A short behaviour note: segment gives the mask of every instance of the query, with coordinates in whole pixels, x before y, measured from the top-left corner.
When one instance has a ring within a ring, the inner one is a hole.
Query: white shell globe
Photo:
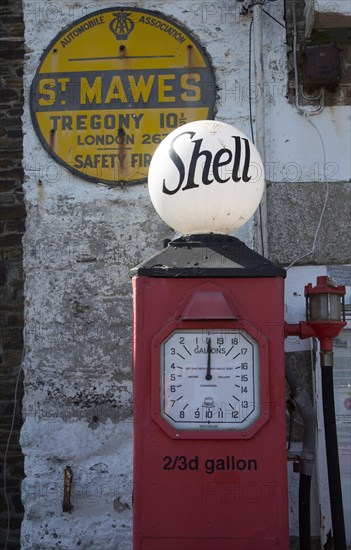
[[[158,214],[170,227],[184,234],[194,234],[209,233],[228,234],[242,226],[255,212],[260,202],[264,189],[264,167],[260,156],[256,148],[246,136],[236,128],[225,123],[211,120],[202,120],[189,123],[174,130],[160,143],[151,160],[148,177],[148,186],[151,200]]]

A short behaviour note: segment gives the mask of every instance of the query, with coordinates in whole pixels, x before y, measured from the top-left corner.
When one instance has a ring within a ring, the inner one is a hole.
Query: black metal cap
[[[286,271],[282,268],[277,266],[259,254],[253,251],[237,238],[228,235],[206,234],[199,235],[187,235],[170,241],[164,249],[149,259],[130,270],[131,276],[165,277],[286,277]]]

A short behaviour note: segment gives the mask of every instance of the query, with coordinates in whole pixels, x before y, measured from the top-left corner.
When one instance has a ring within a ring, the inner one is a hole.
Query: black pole
[[[326,449],[329,490],[331,512],[334,544],[335,550],[346,550],[346,543],[342,495],[340,473],[338,449],[335,412],[334,392],[333,371],[333,352],[321,351],[321,373],[323,404],[324,422]]]
[[[300,550],[311,550],[311,532],[310,509],[310,497],[311,479],[311,475],[300,473],[299,488],[299,546]]]

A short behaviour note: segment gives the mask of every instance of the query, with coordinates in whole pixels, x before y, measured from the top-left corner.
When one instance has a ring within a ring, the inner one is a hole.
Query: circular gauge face
[[[259,344],[244,330],[226,330],[220,329],[198,330],[175,330],[161,345],[161,415],[173,428],[181,430],[245,430],[258,419],[260,412],[260,381]]]

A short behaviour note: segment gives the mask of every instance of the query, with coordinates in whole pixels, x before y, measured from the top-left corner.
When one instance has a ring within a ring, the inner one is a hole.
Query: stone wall
[[[1,443],[1,480],[5,479],[6,487],[6,496],[4,492],[4,483],[0,487],[1,501],[5,504],[1,508],[0,520],[1,530],[0,546],[4,547],[7,538],[7,549],[19,548],[20,528],[23,512],[20,495],[20,484],[23,477],[23,458],[19,442],[19,435],[22,422],[21,413],[21,403],[23,384],[20,369],[23,344],[23,296],[22,237],[24,230],[25,209],[23,201],[22,183],[23,179],[22,158],[22,130],[21,117],[23,110],[22,84],[24,49],[24,33],[21,1],[7,1],[1,3],[1,20],[0,61],[1,65],[0,132],[2,163],[0,189],[0,300],[1,304],[0,319],[1,340],[0,345],[0,396],[1,418],[0,423]],[[4,472],[4,460],[6,451],[6,471]]]

